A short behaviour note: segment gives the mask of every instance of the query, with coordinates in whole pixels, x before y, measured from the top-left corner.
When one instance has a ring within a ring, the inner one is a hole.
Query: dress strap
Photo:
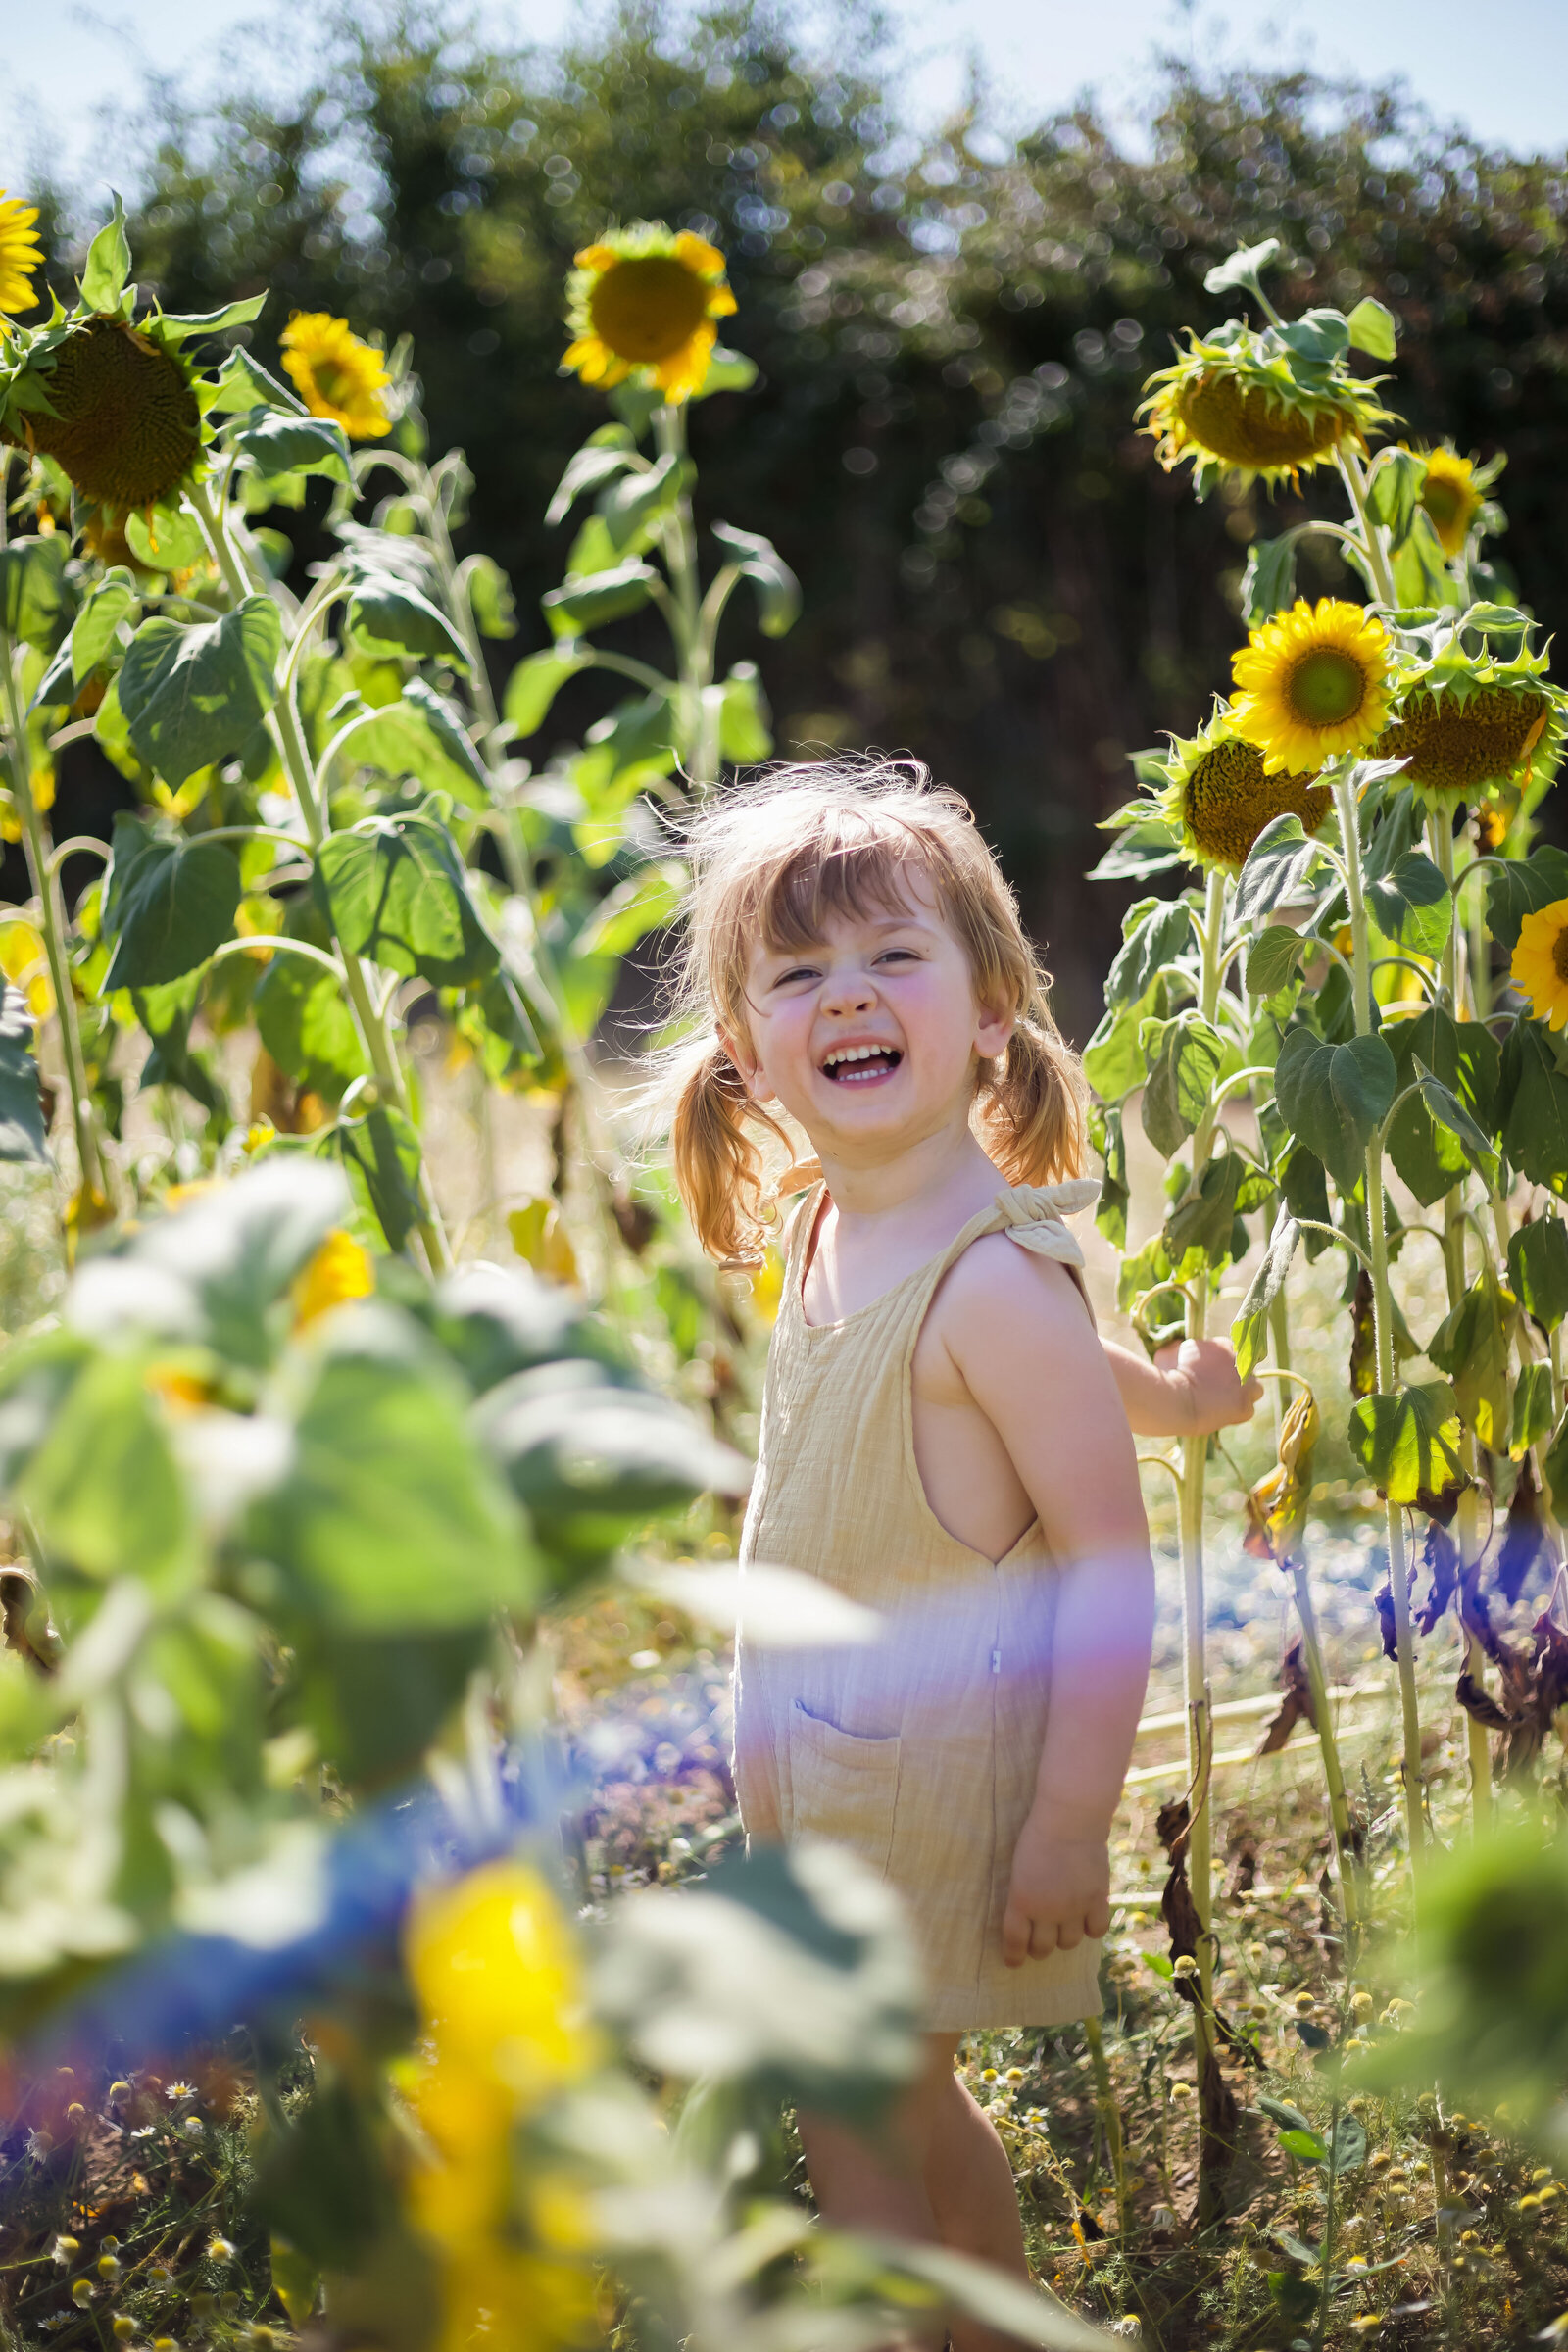
[[[1063,1219],[1090,1206],[1100,1197],[1101,1185],[1097,1179],[1075,1179],[1045,1187],[1016,1186],[998,1193],[990,1207],[971,1219],[932,1266],[928,1297],[946,1272],[974,1242],[999,1231],[1031,1254],[1054,1260],[1066,1267],[1081,1295],[1092,1323],[1097,1321],[1084,1280],[1085,1257],[1080,1244]]]

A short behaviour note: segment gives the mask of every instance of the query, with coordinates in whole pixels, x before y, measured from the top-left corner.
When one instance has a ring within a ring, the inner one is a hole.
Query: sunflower
[[[201,416],[188,363],[159,338],[156,318],[142,330],[112,317],[89,315],[40,338],[24,369],[47,400],[49,408],[14,405],[0,435],[53,458],[83,497],[111,511],[127,512],[172,500],[190,476],[202,447]]]
[[[1273,327],[1257,331],[1233,320],[1207,338],[1189,330],[1189,345],[1171,367],[1149,378],[1140,416],[1148,417],[1142,429],[1156,439],[1158,460],[1167,471],[1191,459],[1200,498],[1224,476],[1293,484],[1345,448],[1366,452],[1368,434],[1395,421],[1376,397],[1375,381],[1351,375],[1342,357],[1330,362],[1300,360]]]
[[[1184,852],[1192,863],[1240,870],[1260,833],[1275,817],[1296,814],[1308,834],[1316,834],[1332,807],[1332,794],[1307,775],[1266,773],[1263,752],[1238,734],[1232,716],[1224,709],[1193,739],[1174,738],[1165,770],[1170,782],[1159,800],[1159,813],[1180,831]]]
[[[1546,656],[1532,654],[1524,644],[1508,662],[1497,661],[1487,644],[1479,655],[1464,651],[1459,623],[1433,658],[1408,672],[1391,717],[1376,745],[1376,757],[1405,760],[1404,779],[1429,806],[1439,809],[1499,794],[1517,796],[1522,789],[1548,783],[1561,759],[1564,739],[1563,697],[1546,679]]]
[[[0,191],[0,315],[21,313],[32,308],[36,298],[31,279],[42,264],[41,248],[33,226],[38,218],[37,210]]]
[[[1331,758],[1362,749],[1380,735],[1387,713],[1392,647],[1382,624],[1355,604],[1324,598],[1314,608],[1303,600],[1252,632],[1247,647],[1232,659],[1238,693],[1232,713],[1237,729],[1263,752],[1266,772],[1314,773]]]
[[[1424,458],[1426,469],[1418,500],[1431,521],[1446,557],[1451,562],[1464,553],[1473,524],[1485,502],[1484,489],[1476,480],[1476,465],[1446,444],[1436,449],[1414,453]]]
[[[328,315],[294,312],[280,339],[284,367],[311,414],[335,420],[352,439],[381,438],[390,432],[391,424],[381,395],[391,380],[379,351],[354,334],[345,319]]]
[[[1561,1030],[1568,1021],[1568,898],[1524,915],[1510,964],[1510,980],[1526,1000],[1533,1016],[1546,1021],[1553,1031]]]
[[[702,388],[716,338],[715,320],[738,308],[725,279],[726,260],[716,248],[692,232],[673,233],[662,223],[641,222],[612,234],[575,255],[576,266],[568,281],[568,323],[574,338],[564,357],[563,368],[576,370],[589,384],[615,385],[634,372],[672,403],[682,402]]]

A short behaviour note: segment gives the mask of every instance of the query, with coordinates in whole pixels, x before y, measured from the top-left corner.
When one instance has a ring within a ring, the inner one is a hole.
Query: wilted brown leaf
[[[1305,1721],[1314,1732],[1318,1728],[1309,1685],[1303,1663],[1301,1640],[1298,1639],[1287,1650],[1281,1664],[1280,1674],[1283,1695],[1279,1709],[1266,1725],[1259,1744],[1254,1753],[1259,1757],[1279,1752],[1285,1747],[1298,1722]]]

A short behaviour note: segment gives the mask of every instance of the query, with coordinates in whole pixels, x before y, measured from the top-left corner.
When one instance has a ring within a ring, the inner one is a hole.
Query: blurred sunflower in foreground
[[[406,1960],[421,2018],[420,2054],[402,2070],[401,2081],[432,2159],[416,2168],[409,2184],[413,2220],[441,2256],[444,2306],[443,2352],[464,2352],[476,2341],[492,2341],[529,2352],[578,2342],[590,2331],[595,2308],[593,2274],[586,2260],[584,2200],[569,2180],[522,2156],[522,2129],[550,2098],[590,2072],[600,2054],[585,2009],[577,1955],[568,1923],[543,1876],[517,1862],[501,1859],[419,1897],[405,1934]]]
[[[612,233],[577,254],[568,285],[568,322],[573,338],[562,364],[591,385],[614,386],[636,370],[670,403],[682,402],[702,388],[716,340],[716,319],[735,313],[737,303],[725,280],[726,259],[715,247],[689,231],[674,233],[662,223],[642,222]]]
[[[1324,598],[1314,607],[1303,600],[1252,632],[1246,647],[1232,659],[1238,694],[1232,712],[1237,729],[1262,752],[1266,772],[1303,774],[1318,771],[1329,759],[1365,748],[1383,732],[1390,699],[1391,643],[1381,622],[1354,604]]]
[[[284,368],[311,414],[336,421],[350,438],[365,439],[384,437],[392,427],[381,396],[391,380],[379,350],[354,334],[345,319],[329,315],[294,312],[280,339]]]
[[[1268,773],[1262,750],[1240,734],[1232,715],[1222,709],[1193,739],[1173,738],[1165,771],[1170,780],[1159,801],[1159,813],[1180,832],[1185,855],[1195,864],[1240,870],[1264,828],[1281,814],[1296,814],[1307,834],[1316,834],[1333,805],[1330,791],[1308,775]]]
[[[42,264],[42,251],[33,227],[38,218],[37,210],[0,190],[0,314],[13,314],[30,309],[36,298],[31,280]]]

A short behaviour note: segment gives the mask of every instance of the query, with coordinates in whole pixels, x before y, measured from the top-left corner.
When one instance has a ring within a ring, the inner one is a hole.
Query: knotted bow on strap
[[[1008,1238],[1030,1252],[1082,1270],[1086,1261],[1080,1244],[1062,1220],[1097,1201],[1102,1187],[1097,1179],[1077,1179],[1051,1186],[1039,1187],[1019,1186],[997,1195],[996,1205]]]

